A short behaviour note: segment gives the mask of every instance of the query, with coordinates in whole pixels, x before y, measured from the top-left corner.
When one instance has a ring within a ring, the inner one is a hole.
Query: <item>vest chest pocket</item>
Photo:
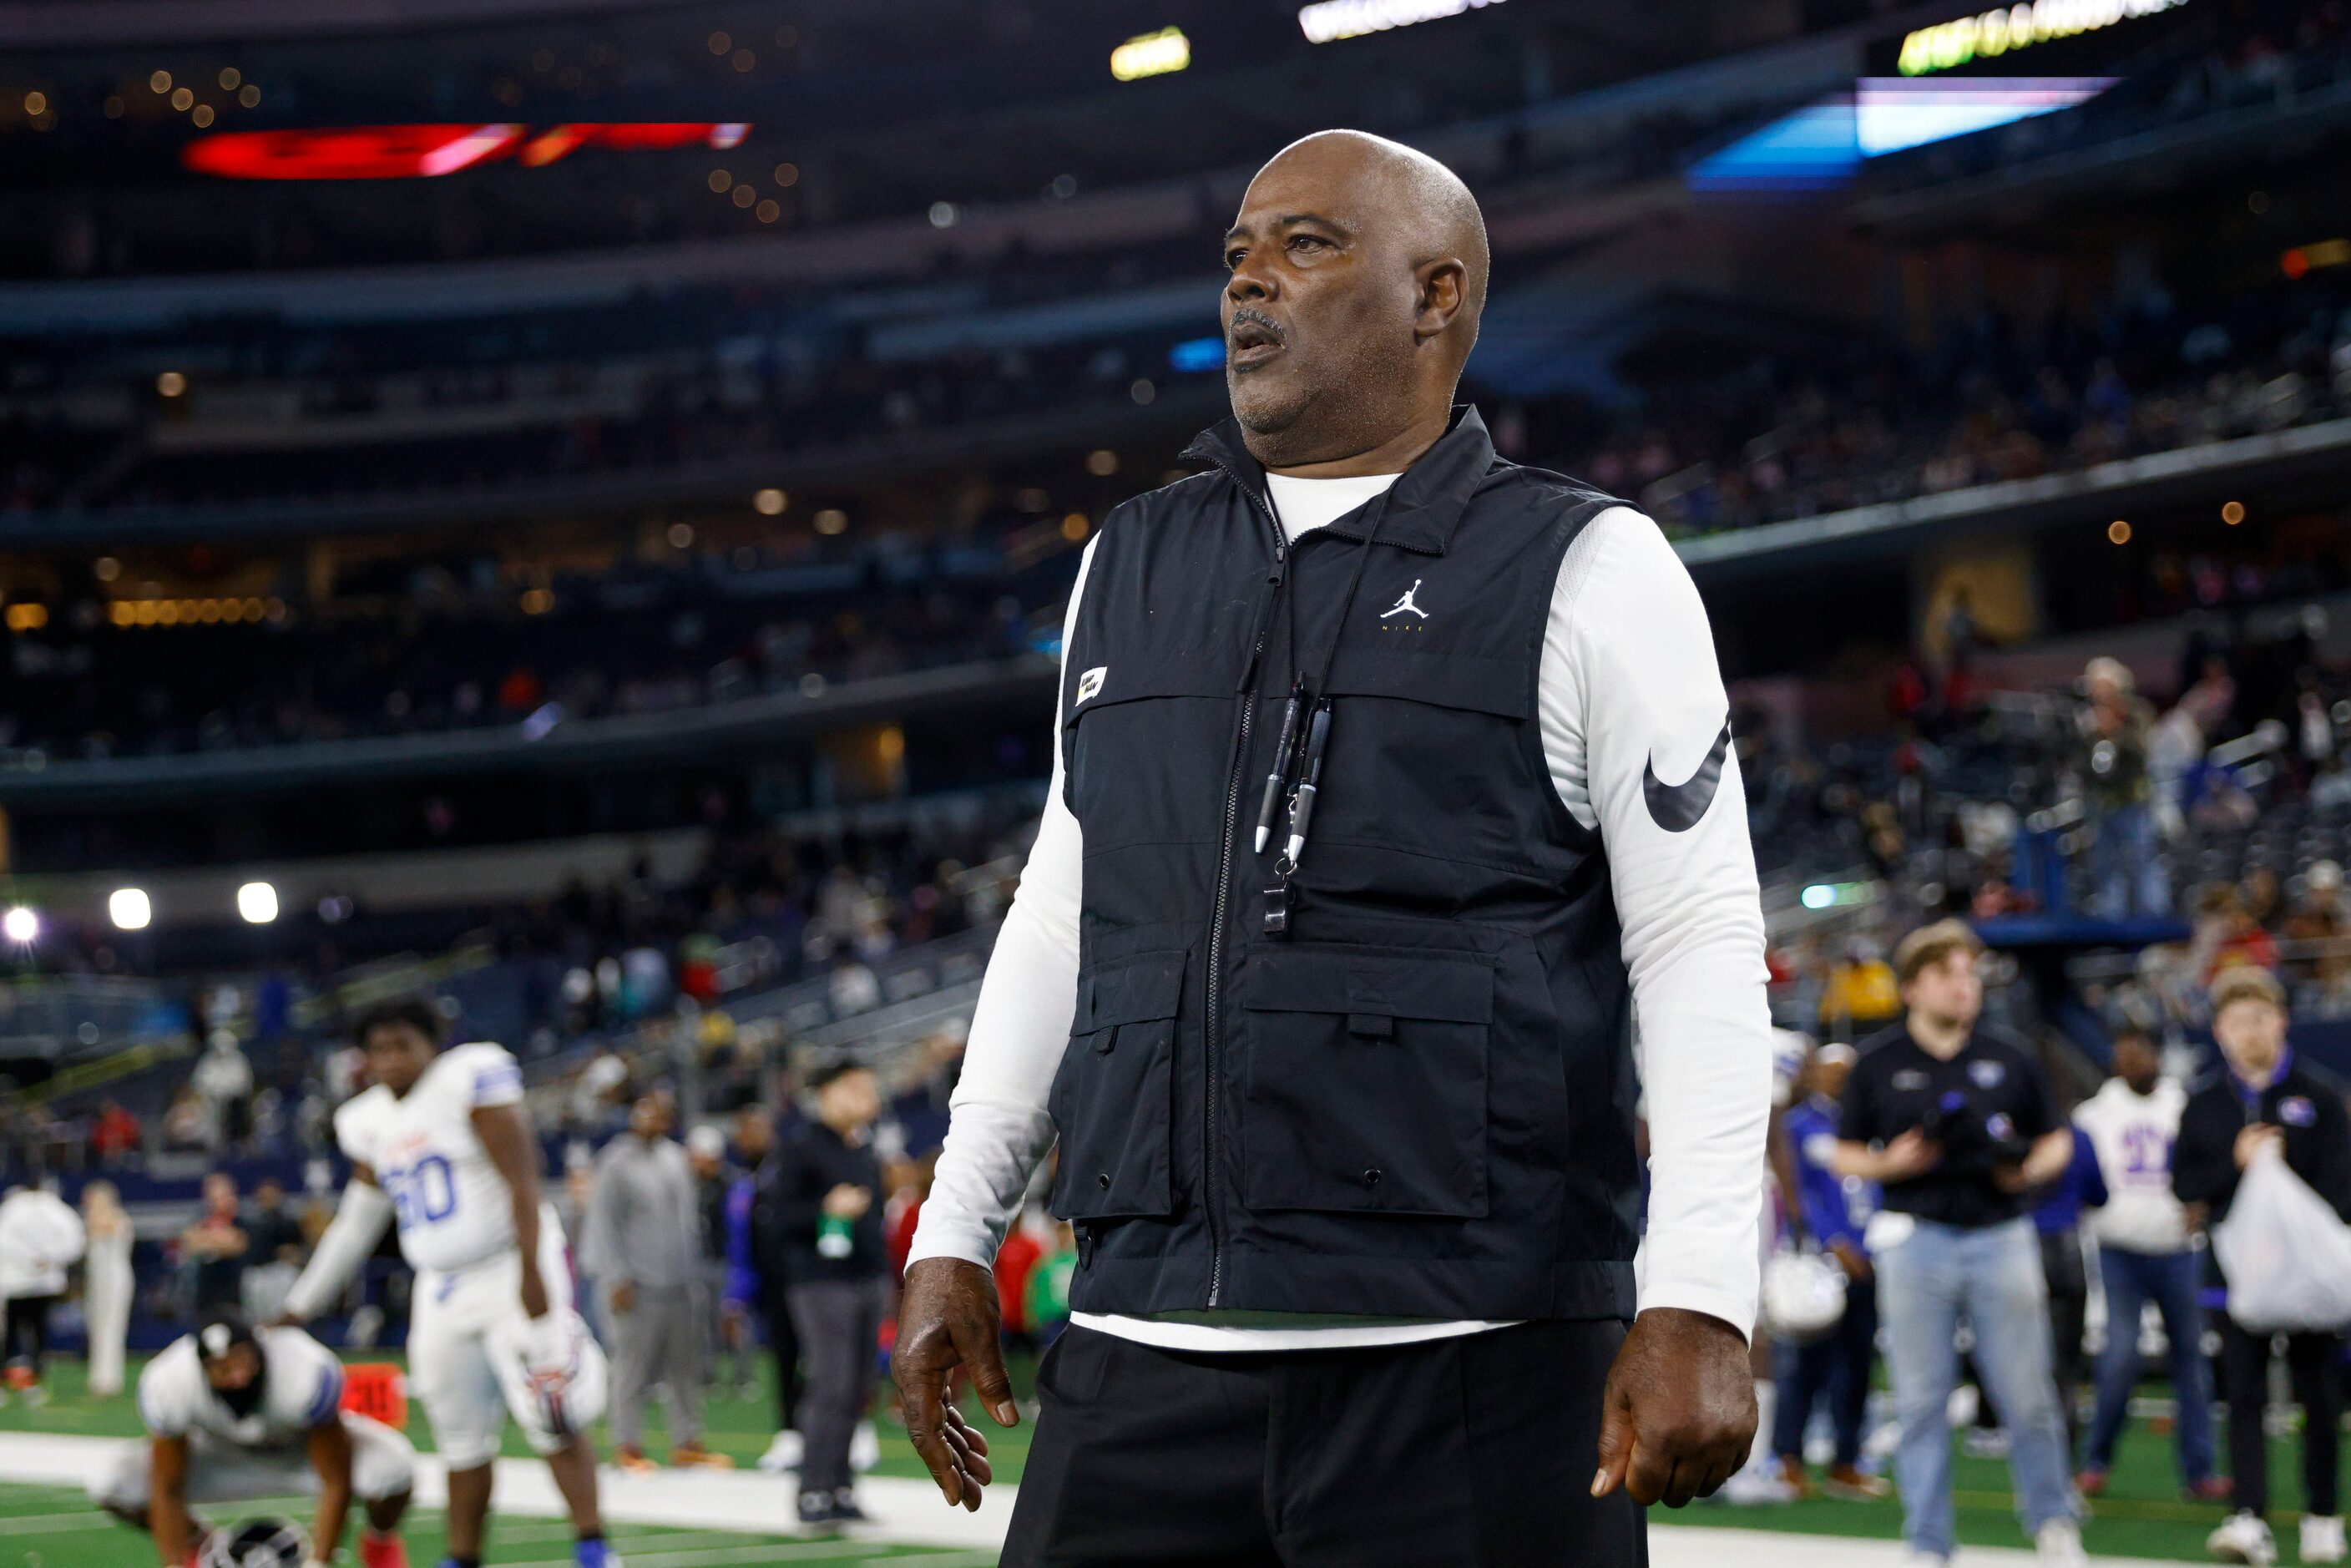
[[[1060,1135],[1060,1159],[1052,1212],[1071,1220],[1163,1217],[1173,1212],[1170,1137],[1174,1039],[1187,954],[1174,950],[1151,952],[1103,964],[1082,975],[1072,1033],[1050,1092],[1049,1107]]]
[[[1488,1053],[1495,976],[1484,958],[1407,949],[1301,946],[1250,953],[1242,986],[1249,1033],[1243,1127],[1243,1199],[1252,1207],[1477,1218],[1487,1214]]]

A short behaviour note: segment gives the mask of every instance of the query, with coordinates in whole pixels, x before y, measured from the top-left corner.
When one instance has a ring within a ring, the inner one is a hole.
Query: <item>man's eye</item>
[[[1225,264],[1228,270],[1236,269],[1246,255],[1246,250],[1235,249],[1228,252],[1225,257]]]
[[[1289,243],[1292,249],[1310,248],[1321,248],[1326,246],[1326,242],[1317,236],[1303,235],[1292,236]]]

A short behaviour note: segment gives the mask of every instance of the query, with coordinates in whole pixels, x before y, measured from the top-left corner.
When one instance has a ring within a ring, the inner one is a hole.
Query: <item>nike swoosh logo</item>
[[[1718,789],[1730,738],[1728,720],[1692,777],[1678,786],[1667,786],[1656,774],[1653,758],[1645,766],[1644,794],[1649,814],[1662,831],[1677,833],[1694,827],[1709,809]]]

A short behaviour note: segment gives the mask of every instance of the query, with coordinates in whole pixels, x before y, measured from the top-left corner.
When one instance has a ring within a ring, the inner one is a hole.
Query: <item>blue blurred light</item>
[[[1202,372],[1220,370],[1226,362],[1226,345],[1222,337],[1211,336],[1185,340],[1175,344],[1168,352],[1171,369],[1180,372]]]
[[[2031,78],[1968,78],[1914,80],[1900,78],[1865,78],[1856,85],[1856,141],[1863,157],[1872,158],[2008,124],[2075,106],[2106,90],[2116,78],[2094,77]]]
[[[1693,164],[1687,177],[1691,190],[1821,190],[1850,181],[1865,160],[2011,123],[2079,105],[2113,86],[2114,78],[1993,78],[1917,79],[1861,78],[1852,92],[1841,92],[1775,120]]]
[[[1813,104],[1746,136],[1694,164],[1688,172],[1688,183],[1693,190],[1806,190],[1830,187],[1849,180],[1862,161],[1855,106],[1849,98]]]
[[[1829,907],[1836,902],[1837,894],[1834,887],[1828,884],[1812,884],[1803,888],[1800,895],[1800,903],[1805,909],[1816,910]]]

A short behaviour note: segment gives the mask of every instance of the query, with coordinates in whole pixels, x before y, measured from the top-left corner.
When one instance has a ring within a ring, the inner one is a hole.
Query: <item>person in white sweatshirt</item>
[[[51,1189],[21,1185],[0,1198],[0,1297],[5,1297],[5,1338],[0,1338],[0,1354],[7,1360],[10,1386],[25,1394],[29,1404],[41,1404],[46,1396],[39,1382],[47,1346],[49,1313],[67,1291],[68,1268],[81,1258],[85,1240],[81,1218]]]
[[[2113,1050],[2114,1076],[2074,1111],[2074,1122],[2095,1148],[2109,1199],[2089,1215],[2088,1228],[2097,1242],[2107,1313],[2107,1343],[2098,1368],[2096,1409],[2077,1484],[2086,1497],[2103,1491],[2141,1368],[2139,1333],[2146,1305],[2151,1301],[2159,1312],[2168,1344],[2169,1372],[2179,1406],[2176,1446],[2183,1485],[2206,1501],[2227,1494],[2227,1483],[2215,1478],[2210,1375],[2201,1351],[2203,1319],[2199,1298],[2199,1262],[2171,1178],[2171,1157],[2187,1097],[2183,1085],[2163,1074],[2158,1043],[2142,1030],[2128,1027],[2116,1035]]]

